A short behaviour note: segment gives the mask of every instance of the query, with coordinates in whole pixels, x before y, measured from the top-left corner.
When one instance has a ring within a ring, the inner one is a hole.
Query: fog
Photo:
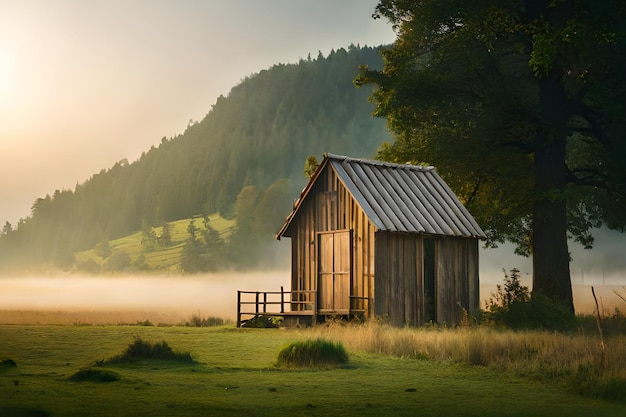
[[[73,275],[46,277],[0,277],[0,323],[39,323],[48,324],[63,323],[86,324],[101,323],[118,324],[149,320],[155,325],[160,323],[175,324],[188,320],[194,315],[202,317],[218,317],[234,320],[236,315],[236,304],[237,290],[260,291],[279,291],[281,286],[289,290],[289,271],[272,272],[211,274],[194,276],[137,276],[101,277]]]
[[[289,290],[289,270],[268,272],[208,274],[197,276],[137,276],[99,277],[75,275],[44,277],[27,277],[21,276],[0,278],[0,324],[133,324],[147,320],[154,324],[179,324],[190,320],[193,314],[202,318],[215,317],[235,321],[237,290],[254,291],[279,291],[281,286]],[[625,310],[626,305],[613,291],[626,295],[625,284],[617,282],[603,285],[599,277],[589,276],[590,282],[583,285],[574,281],[574,300],[578,313],[593,313],[594,305],[590,287],[594,285],[604,313],[612,313],[615,307]],[[482,306],[496,289],[496,284],[502,283],[503,273],[499,270],[497,276],[481,278],[480,298]],[[530,286],[530,275],[522,274],[522,284]]]
[[[46,324],[105,324],[134,323],[148,320],[154,324],[177,324],[189,320],[194,315],[235,320],[237,290],[254,291],[279,291],[281,286],[290,290],[290,270],[285,267],[273,272],[227,273],[187,276],[135,276],[95,277],[76,274],[28,277],[21,275],[0,277],[0,323],[23,324],[39,323]],[[595,230],[596,242],[592,251],[584,250],[580,245],[570,244],[572,259],[570,266],[575,306],[577,313],[593,313],[595,305],[591,292],[592,285],[598,296],[602,311],[610,315],[616,307],[626,312],[626,303],[613,292],[626,296],[626,235],[605,230]],[[480,306],[484,309],[485,302],[503,281],[503,270],[519,269],[522,283],[532,289],[532,259],[514,255],[513,245],[506,244],[497,249],[480,249]],[[290,258],[285,251],[285,260]]]

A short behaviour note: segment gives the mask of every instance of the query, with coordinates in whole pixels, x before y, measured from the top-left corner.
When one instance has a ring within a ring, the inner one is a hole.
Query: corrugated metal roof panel
[[[378,230],[439,235],[485,238],[485,234],[433,167],[395,164],[377,161],[350,158],[327,153],[326,157],[338,176],[363,209]]]
[[[362,184],[357,185],[352,179],[353,175],[348,174],[342,165],[334,166],[339,176],[348,190],[357,202],[366,215],[378,230],[383,227],[383,222],[378,215],[369,204],[368,200],[372,200],[365,197],[359,190],[359,185],[363,188]]]

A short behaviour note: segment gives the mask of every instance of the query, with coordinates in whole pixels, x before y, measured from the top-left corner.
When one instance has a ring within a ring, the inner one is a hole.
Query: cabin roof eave
[[[282,236],[283,237],[291,237],[290,228],[291,224],[297,213],[299,209],[310,192],[317,179],[321,174],[321,173],[328,164],[327,154],[324,154],[324,158],[317,168],[306,186],[302,191],[299,198],[296,201],[292,210],[286,218],[284,223],[280,230],[274,236],[276,240],[280,240]]]

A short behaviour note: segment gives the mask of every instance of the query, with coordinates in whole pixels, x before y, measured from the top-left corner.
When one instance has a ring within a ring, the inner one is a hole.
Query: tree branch
[[[466,205],[467,205],[471,204],[475,197],[477,193],[481,183],[481,181],[482,180],[478,179],[471,194],[468,199],[466,203]]]
[[[573,103],[574,111],[588,123],[590,127],[573,128],[574,131],[587,133],[597,138],[598,142],[602,145],[607,152],[612,153],[617,152],[609,137],[601,126],[601,124],[591,108],[580,102],[576,103]]]
[[[612,194],[622,195],[626,197],[626,192],[620,184],[617,184],[612,181],[610,176],[594,170],[588,169],[577,169],[569,171],[567,181],[578,186],[589,186],[603,189]]]

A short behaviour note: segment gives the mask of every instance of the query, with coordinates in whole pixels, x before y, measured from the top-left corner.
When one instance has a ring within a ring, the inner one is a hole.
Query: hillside
[[[181,272],[181,261],[182,253],[190,237],[189,226],[191,219],[182,219],[167,224],[169,237],[165,243],[164,239],[163,227],[150,227],[149,231],[154,239],[147,242],[144,231],[139,231],[123,237],[107,242],[105,248],[100,244],[91,249],[75,253],[76,265],[77,269],[87,272],[99,273],[103,272],[129,272],[146,271]],[[231,235],[235,221],[221,218],[218,214],[208,215],[210,227],[214,228],[222,239],[227,240]],[[205,226],[199,222],[198,226],[199,230],[206,230]],[[107,256],[103,256],[103,252],[107,252]]]
[[[236,221],[237,227],[255,235],[238,238],[234,235],[231,244],[240,244],[251,255],[244,258],[250,267],[252,258],[264,256],[257,250],[260,242],[268,241],[291,209],[291,202],[305,184],[303,170],[305,158],[310,155],[321,157],[325,151],[359,157],[372,157],[381,143],[391,139],[383,120],[371,117],[373,105],[368,102],[369,88],[355,88],[352,82],[361,64],[380,69],[382,62],[377,48],[351,46],[314,59],[309,58],[294,64],[279,64],[246,78],[225,97],[219,97],[202,121],[190,123],[183,134],[170,138],[163,137],[158,147],[153,146],[134,162],[120,161],[96,174],[73,190],[58,190],[35,201],[30,215],[22,219],[16,227],[5,227],[0,234],[0,268],[53,264],[69,268],[75,264],[74,253],[136,232],[147,226],[159,227],[163,223],[216,212],[225,218]],[[242,210],[247,212],[248,219],[242,221]]]

